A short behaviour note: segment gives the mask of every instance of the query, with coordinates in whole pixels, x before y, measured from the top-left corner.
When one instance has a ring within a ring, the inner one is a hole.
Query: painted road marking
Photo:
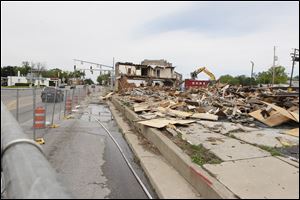
[[[28,96],[26,97],[21,97],[19,100],[19,109],[27,106],[32,105],[33,101],[33,97],[32,96]],[[16,100],[12,100],[5,104],[6,105],[8,110],[11,110],[16,109],[17,100],[16,102]],[[37,100],[36,98],[36,103],[42,102],[41,101],[41,100],[39,97]]]

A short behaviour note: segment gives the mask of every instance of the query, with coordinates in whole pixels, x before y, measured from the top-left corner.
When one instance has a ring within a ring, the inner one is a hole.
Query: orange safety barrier
[[[74,104],[75,106],[78,105],[78,96],[74,96]]]
[[[66,111],[67,113],[71,113],[72,105],[72,100],[68,97],[66,101]]]
[[[42,107],[37,107],[35,110],[35,115],[34,119],[35,123],[34,124],[34,128],[38,129],[42,129],[45,128],[45,109]]]

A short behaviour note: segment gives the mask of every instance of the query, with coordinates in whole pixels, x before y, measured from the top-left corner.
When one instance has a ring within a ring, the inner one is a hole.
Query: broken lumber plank
[[[150,109],[148,104],[134,104],[133,106],[134,112],[149,111]]]
[[[213,114],[205,113],[193,113],[195,114],[191,115],[191,118],[203,119],[216,121],[218,120],[218,116]]]
[[[138,103],[145,102],[145,98],[141,97],[132,96],[131,95],[130,100],[132,100]]]
[[[168,125],[169,124],[174,124],[172,125],[178,124],[183,125],[195,122],[195,120],[184,120],[168,119],[162,118],[158,118],[156,119],[147,120],[143,121],[139,121],[138,123],[148,126],[156,128],[162,128]]]
[[[100,98],[101,100],[105,100],[111,97],[112,94],[114,94],[114,92],[111,92],[109,93],[105,96],[103,97],[102,95]]]
[[[266,118],[265,119],[261,113],[262,113],[262,109],[260,109],[250,113],[248,114],[257,120],[271,127],[273,127],[281,124],[286,122],[290,120],[291,119],[281,114],[277,111],[274,111],[274,110],[270,112],[270,116]]]
[[[167,108],[166,113],[172,116],[174,116],[182,118],[186,118],[192,116],[192,113],[182,111],[170,109],[168,109]]]
[[[297,113],[295,113],[291,114],[291,112],[281,107],[277,106],[273,104],[271,104],[263,101],[261,101],[265,104],[271,107],[278,112],[283,115],[297,122],[299,122],[299,115],[297,120]]]

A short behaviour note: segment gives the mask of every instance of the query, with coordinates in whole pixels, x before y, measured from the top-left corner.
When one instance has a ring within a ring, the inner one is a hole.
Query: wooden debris
[[[112,94],[114,94],[114,92],[111,92],[109,93],[105,96],[104,97],[100,97],[101,100],[105,100],[111,97]]]
[[[153,119],[157,117],[157,116],[159,116],[154,113],[145,113],[147,114],[138,115],[142,118],[147,119]]]
[[[169,124],[174,124],[172,125],[178,124],[183,125],[195,122],[195,120],[181,120],[171,119],[173,120],[162,118],[156,118],[158,119],[154,119],[143,121],[138,122],[138,123],[148,126],[156,128],[162,128],[168,125]]]
[[[167,115],[168,114],[172,116],[175,116],[181,118],[186,118],[192,116],[192,113],[181,111],[171,109],[167,109],[166,113],[167,111]]]
[[[296,113],[291,114],[291,112],[285,109],[280,107],[273,104],[272,104],[262,101],[262,102],[271,107],[278,112],[283,115],[297,122],[299,122],[299,115]]]
[[[158,105],[161,107],[165,108],[169,106],[170,105],[170,101],[166,101],[162,102]]]
[[[254,124],[255,119],[271,127],[273,127],[292,120],[299,123],[299,97],[296,95],[278,95],[275,90],[268,88],[239,87],[231,86],[226,84],[219,87],[199,88],[194,88],[181,92],[173,88],[161,87],[135,87],[128,88],[121,94],[124,98],[125,102],[132,106],[134,111],[139,113],[141,118],[150,120],[159,118],[167,120],[168,116],[179,119],[199,119],[215,121],[222,119],[232,122],[249,126],[254,126],[260,124]],[[165,126],[160,124],[158,127]]]
[[[188,105],[187,104],[187,108],[190,110],[192,110],[196,108],[196,106]]]
[[[132,96],[131,98],[130,96],[130,99],[138,103],[145,102],[145,98],[141,97]]]
[[[193,113],[195,114],[191,115],[191,118],[203,119],[216,121],[218,120],[218,116],[213,114],[205,113]]]
[[[249,113],[249,115],[253,117],[259,121],[260,121],[265,124],[271,127],[273,127],[281,124],[286,122],[290,120],[288,117],[284,116],[278,112],[276,111],[272,111],[269,113],[269,117],[265,118],[264,117],[262,114],[262,109],[259,109],[259,110]]]
[[[133,106],[134,112],[149,111],[150,109],[149,105],[147,104],[134,104]]]
[[[297,137],[299,137],[299,128],[295,128],[287,131],[282,132],[285,134],[290,135]]]

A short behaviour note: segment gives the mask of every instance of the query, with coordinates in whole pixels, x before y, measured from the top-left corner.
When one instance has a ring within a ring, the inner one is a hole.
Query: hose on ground
[[[108,134],[113,141],[116,145],[125,161],[128,166],[138,182],[141,186],[143,190],[148,197],[149,199],[153,199],[153,198],[150,193],[147,189],[146,187],[136,173],[128,160],[125,155],[123,151],[118,143],[112,135],[107,129],[95,116],[91,115],[94,119],[94,120],[98,122],[101,126]]]

